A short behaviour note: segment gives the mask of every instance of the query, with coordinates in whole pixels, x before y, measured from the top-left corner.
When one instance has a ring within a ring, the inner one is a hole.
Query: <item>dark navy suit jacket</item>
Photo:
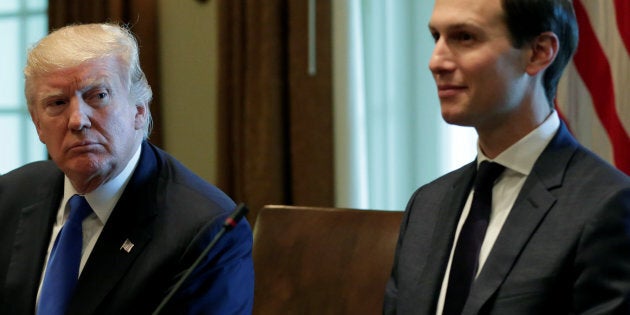
[[[150,314],[220,229],[224,220],[235,207],[234,202],[217,188],[203,181],[169,155],[144,141],[138,165],[106,224],[81,274],[68,314]],[[54,221],[63,193],[63,174],[50,160],[27,165],[0,177],[0,314],[34,314],[36,297]],[[251,314],[254,276],[251,256],[252,236],[249,224],[244,220],[217,243],[166,308],[164,314]],[[134,244],[129,253],[120,247],[127,240]]]
[[[630,178],[612,167],[578,144],[563,125],[537,160],[524,184],[480,273],[473,284],[462,314],[528,315],[533,314],[630,314]],[[383,314],[435,314],[439,292],[454,239],[454,232],[476,171],[476,163],[473,162],[418,189],[409,202],[403,220],[391,277],[387,286]]]

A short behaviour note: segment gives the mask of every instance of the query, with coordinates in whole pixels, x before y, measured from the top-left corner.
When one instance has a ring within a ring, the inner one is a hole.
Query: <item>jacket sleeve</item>
[[[630,314],[630,188],[619,191],[609,198],[603,197],[599,216],[594,217],[585,227],[578,245],[577,256],[575,260],[576,276],[573,291],[573,303],[577,314]]]
[[[254,282],[254,274],[252,256],[252,232],[247,220],[243,219],[236,227],[223,235],[193,271],[175,295],[163,313],[170,314],[251,314],[253,306]],[[197,256],[203,252],[207,245],[211,243],[216,234],[220,231],[223,220],[219,222],[215,221],[205,234],[200,236],[201,240],[194,248]]]

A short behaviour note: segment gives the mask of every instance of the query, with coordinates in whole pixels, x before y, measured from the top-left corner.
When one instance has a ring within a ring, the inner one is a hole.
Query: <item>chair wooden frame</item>
[[[256,274],[254,314],[380,314],[386,282],[390,274],[402,213],[398,211],[385,211],[287,206],[265,206],[259,211],[254,230],[254,241],[253,256]]]

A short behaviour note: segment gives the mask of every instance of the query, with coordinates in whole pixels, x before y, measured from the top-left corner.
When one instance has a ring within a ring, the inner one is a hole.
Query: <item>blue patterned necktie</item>
[[[65,313],[75,288],[78,278],[82,247],[83,242],[82,237],[82,221],[93,211],[83,196],[75,195],[68,200],[70,208],[70,214],[68,219],[61,230],[56,240],[50,255],[46,270],[44,279],[40,293],[40,298],[38,306],[37,313],[41,315],[61,315]]]
[[[505,168],[504,166],[493,162],[484,161],[480,165],[475,178],[473,199],[469,213],[460,232],[453,256],[444,307],[442,315],[452,315],[461,314],[465,303],[468,297],[470,289],[478,269],[479,255],[481,246],[485,237],[485,233],[489,222],[492,202],[492,190],[495,181]]]

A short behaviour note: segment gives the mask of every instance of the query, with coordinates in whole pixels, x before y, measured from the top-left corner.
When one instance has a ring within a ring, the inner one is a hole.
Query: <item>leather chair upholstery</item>
[[[385,211],[285,206],[265,206],[259,211],[254,230],[253,257],[256,277],[254,307],[253,314],[362,314],[381,314],[386,281],[389,276],[402,215],[401,211]]]

